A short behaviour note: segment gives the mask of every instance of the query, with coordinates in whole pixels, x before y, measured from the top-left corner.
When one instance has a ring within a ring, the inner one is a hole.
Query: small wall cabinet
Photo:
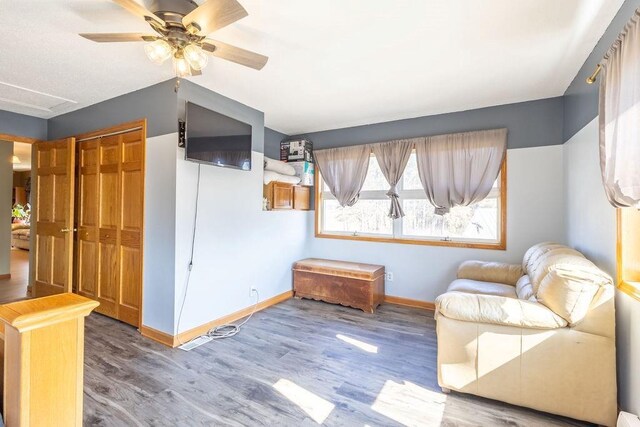
[[[293,186],[293,208],[297,210],[310,210],[310,187],[302,186]]]
[[[310,188],[308,187],[279,182],[272,182],[264,186],[263,194],[267,201],[269,210],[310,210]]]

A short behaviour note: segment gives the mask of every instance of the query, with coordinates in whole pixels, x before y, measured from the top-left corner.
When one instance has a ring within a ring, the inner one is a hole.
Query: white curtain
[[[602,64],[603,68],[600,83],[599,119],[600,137],[600,163],[603,183],[609,202],[615,207],[631,207],[640,208],[640,18],[637,10],[636,13],[607,53]]]
[[[386,194],[391,200],[391,206],[388,216],[393,219],[403,217],[404,213],[402,209],[396,187],[401,178],[410,157],[414,145],[413,140],[398,140],[370,145],[383,174],[390,186],[389,190]]]
[[[457,206],[466,206],[484,199],[489,193],[499,173],[506,149],[507,141],[507,129],[490,130],[441,135],[417,139],[415,143],[418,170],[420,179],[429,200],[436,208],[435,214],[442,215],[448,213],[451,208]]]
[[[335,196],[341,207],[352,206],[358,201],[360,191],[364,183],[368,169],[371,150],[368,145],[359,145],[350,147],[334,148],[314,151],[314,155],[317,166],[332,195]]]

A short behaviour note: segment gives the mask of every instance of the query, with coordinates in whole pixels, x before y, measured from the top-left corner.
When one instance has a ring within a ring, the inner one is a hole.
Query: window
[[[393,221],[387,216],[390,206],[390,199],[386,196],[389,186],[374,156],[371,155],[368,172],[358,201],[354,206],[342,208],[319,176],[316,188],[316,237],[404,243],[505,249],[506,168],[503,164],[500,174],[487,198],[470,206],[452,208],[449,213],[442,216],[434,214],[435,208],[427,199],[419,178],[415,153],[410,158],[402,178],[397,187],[405,217]]]
[[[622,209],[617,209],[617,258],[618,280],[618,288],[636,299],[640,300],[640,264],[638,261],[640,258],[640,244],[637,237],[640,230],[640,211],[632,208],[624,208]]]

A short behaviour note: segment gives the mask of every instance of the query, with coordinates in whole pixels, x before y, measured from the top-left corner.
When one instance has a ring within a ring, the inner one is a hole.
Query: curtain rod
[[[622,43],[622,41],[630,29],[631,26],[635,24],[636,26],[640,15],[640,7],[638,7],[632,16],[629,20],[625,25],[623,29],[618,35],[616,39],[612,44],[605,54],[603,60],[605,60],[608,58],[609,54],[617,43]],[[603,67],[602,63],[598,63],[595,69],[591,75],[585,80],[587,84],[592,85],[596,80]]]
[[[590,85],[594,83],[602,68],[602,66],[601,64],[597,64],[596,68],[592,74],[585,80],[587,84],[591,84]]]

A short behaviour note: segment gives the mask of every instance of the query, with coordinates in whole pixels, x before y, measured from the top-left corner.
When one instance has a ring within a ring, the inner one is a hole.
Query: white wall
[[[614,277],[616,272],[616,217],[615,210],[607,201],[601,181],[599,162],[598,131],[598,118],[596,118],[564,144],[564,163],[565,173],[564,188],[566,204],[565,220],[566,224],[566,239],[569,245],[576,248]],[[640,359],[640,303],[627,295],[618,291],[616,297],[617,346],[618,364],[618,385],[619,401],[622,408],[633,413],[640,414],[640,374],[635,365]]]
[[[425,301],[434,301],[437,296],[445,291],[447,286],[455,277],[456,269],[461,262],[471,259],[504,261],[519,263],[528,247],[540,241],[564,241],[562,176],[562,145],[508,150],[507,171],[507,250],[505,251],[410,245],[404,244],[363,242],[312,237],[309,243],[309,254],[317,257],[386,265],[386,271],[394,273],[394,282],[386,282],[386,294]]]
[[[252,157],[252,171],[245,171],[202,165],[196,237],[193,266],[186,299],[178,332],[184,331],[250,306],[255,302],[250,295],[250,287],[255,286],[263,300],[291,290],[291,267],[293,262],[307,256],[308,221],[309,213],[298,211],[266,212],[262,210],[263,175],[262,170],[263,154],[254,151]],[[184,149],[177,149],[176,200],[176,231],[175,277],[176,289],[175,316],[177,320],[185,291],[185,282],[190,253],[195,207],[198,164],[184,161]]]
[[[176,218],[176,164],[175,157],[178,135],[176,133],[146,139],[145,201],[145,216],[143,283],[144,290],[143,305],[143,325],[171,334],[174,330],[175,270],[175,240]]]
[[[0,141],[0,275],[9,274],[10,270],[11,209],[13,177],[13,167],[11,162],[13,151],[13,142]]]
[[[596,118],[564,144],[564,166],[565,217],[567,242],[571,246],[576,248],[600,267],[611,275],[615,277],[616,261],[616,212],[607,201],[602,184],[599,165],[598,136],[598,123]]]

